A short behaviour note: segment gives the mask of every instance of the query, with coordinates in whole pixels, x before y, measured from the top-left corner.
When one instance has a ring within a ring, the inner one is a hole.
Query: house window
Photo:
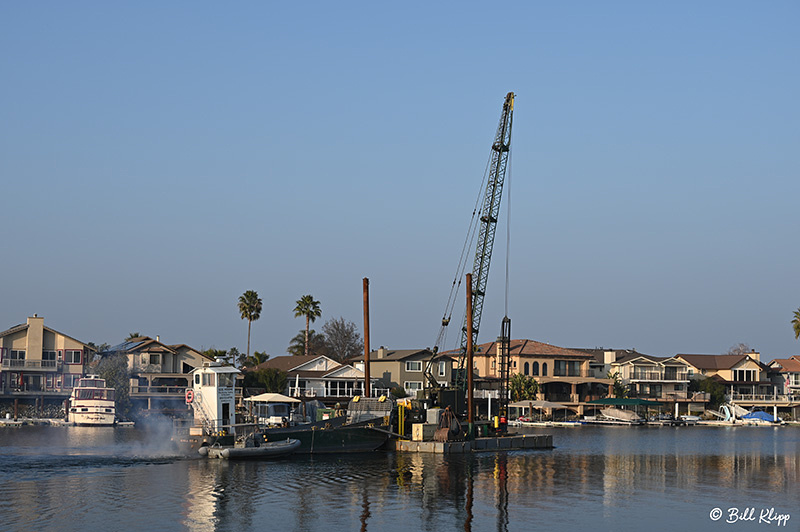
[[[446,362],[441,360],[438,364],[438,377],[442,377],[446,376]]]
[[[46,388],[52,390],[54,387],[55,378],[54,380],[54,374],[50,373],[46,374]]]
[[[23,367],[25,358],[25,350],[9,350],[8,357],[10,361],[9,367]]]
[[[422,362],[420,361],[407,361],[406,364],[406,371],[409,372],[421,372],[422,370]]]
[[[81,350],[65,350],[64,360],[66,364],[81,364]]]
[[[56,368],[57,352],[53,350],[46,350],[42,352],[42,367]]]
[[[747,382],[757,381],[756,374],[756,370],[734,370],[734,381]]]
[[[404,383],[404,387],[406,391],[410,392],[414,392],[422,389],[422,384],[424,384],[420,381],[405,381]]]
[[[213,373],[203,373],[202,376],[202,385],[205,386],[209,386],[213,387],[215,384],[215,377],[214,379],[215,374]]]
[[[523,371],[525,376],[528,376],[529,374],[530,367],[529,362],[525,362],[523,368],[524,368]]]
[[[74,386],[81,377],[81,374],[73,374],[65,373],[63,376],[63,388],[73,388]]]
[[[534,361],[532,371],[533,376],[539,376],[539,363]]]
[[[547,376],[547,363],[543,363],[542,366],[542,376]]]

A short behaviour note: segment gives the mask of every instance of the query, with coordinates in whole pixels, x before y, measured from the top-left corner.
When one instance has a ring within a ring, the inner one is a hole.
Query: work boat
[[[72,392],[69,402],[68,421],[76,425],[89,426],[111,426],[115,424],[115,389],[106,387],[106,381],[97,375],[88,375],[79,379]]]

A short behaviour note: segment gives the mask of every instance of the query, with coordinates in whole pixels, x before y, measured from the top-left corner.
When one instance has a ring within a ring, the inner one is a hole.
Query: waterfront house
[[[753,351],[751,353],[741,354],[711,355],[695,354],[676,354],[676,358],[686,363],[690,378],[714,378],[726,386],[732,398],[745,398],[749,396],[762,396],[774,394],[774,385],[768,377],[769,367],[760,362],[760,353]]]
[[[370,353],[370,375],[378,377],[384,387],[390,389],[403,388],[409,396],[415,397],[417,393],[425,387],[425,367],[431,363],[431,376],[442,386],[447,386],[451,380],[453,372],[453,360],[449,355],[443,354],[434,355],[430,349],[389,349],[382,346]],[[350,359],[355,366],[363,369],[364,361],[363,355]]]
[[[794,396],[800,396],[800,356],[795,355],[785,359],[774,359],[768,365],[774,372],[776,379],[773,380],[779,393]]]
[[[590,364],[595,358],[591,355],[584,352],[526,339],[511,340],[509,348],[510,375],[520,374],[534,378],[540,386],[537,399],[564,404],[579,414],[583,414],[585,402],[606,397],[614,380],[596,376]],[[477,345],[473,358],[475,370],[480,377],[499,378],[500,345],[497,341]]]
[[[44,325],[44,318],[35,314],[23,324],[17,325],[0,333],[0,397],[5,401],[14,400],[32,403],[38,400],[38,405],[42,407],[47,402],[60,404],[68,397],[74,385],[83,374],[88,360],[95,351],[90,345]]]
[[[294,356],[289,355],[272,358],[255,367],[251,371],[270,368],[286,372],[288,377],[288,384],[285,393],[292,397],[296,397],[319,400],[326,404],[347,401],[357,395],[363,395],[365,374],[362,370],[348,364],[342,364],[324,355]],[[372,395],[379,395],[387,391],[379,385],[378,379],[371,376]]]
[[[158,336],[154,339],[144,336],[130,339],[108,349],[100,354],[104,356],[124,355],[127,359],[127,365],[130,375],[130,387],[129,394],[132,405],[137,409],[147,412],[156,412],[177,413],[187,411],[184,398],[186,389],[191,387],[191,371],[203,367],[203,362],[212,362],[212,358],[184,344],[168,345],[161,343]]]
[[[689,392],[690,376],[688,363],[676,357],[657,357],[634,352],[626,354],[614,361],[611,365],[611,374],[618,374],[622,382],[628,388],[628,397],[647,399],[674,404],[676,412],[703,411],[707,403],[710,399],[710,395],[703,392]]]

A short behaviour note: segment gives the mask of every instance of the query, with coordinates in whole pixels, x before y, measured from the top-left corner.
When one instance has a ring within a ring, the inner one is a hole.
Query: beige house
[[[417,393],[426,387],[425,369],[430,364],[431,377],[442,386],[448,385],[451,381],[453,373],[453,364],[451,356],[443,354],[435,355],[428,349],[390,349],[382,346],[378,349],[370,352],[370,375],[379,379],[387,389],[403,388],[409,396],[415,397]],[[364,356],[360,355],[351,359],[355,367],[364,370]]]
[[[184,344],[168,345],[161,343],[160,338],[138,337],[126,341],[103,352],[101,356],[122,355],[127,356],[127,363],[130,374],[130,401],[137,409],[156,412],[185,411],[185,390],[191,387],[191,373],[195,368],[203,367],[203,363],[213,361],[213,359]]]
[[[597,377],[590,365],[595,359],[592,355],[577,350],[569,349],[531,340],[511,340],[509,350],[510,375],[520,374],[534,378],[540,386],[537,399],[560,403],[566,405],[582,415],[585,402],[606,397],[613,382],[611,379]],[[500,345],[497,341],[478,345],[473,357],[475,370],[479,377],[499,378]]]
[[[4,399],[17,398],[48,398],[62,400],[67,398],[76,382],[84,373],[84,368],[93,349],[87,344],[44,325],[44,318],[35,315],[28,318],[26,323],[18,325],[0,333],[0,397]]]
[[[767,375],[771,368],[761,363],[759,353],[754,351],[746,354],[724,355],[679,354],[674,357],[686,363],[690,378],[697,377],[715,378],[727,387],[731,395],[738,396],[772,395],[775,387]]]

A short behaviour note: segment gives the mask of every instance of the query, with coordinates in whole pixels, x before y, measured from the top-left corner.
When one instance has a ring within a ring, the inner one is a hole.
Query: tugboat
[[[112,426],[116,424],[115,409],[115,389],[106,387],[105,380],[96,375],[88,375],[79,379],[71,394],[69,402],[68,421],[78,426]]]

